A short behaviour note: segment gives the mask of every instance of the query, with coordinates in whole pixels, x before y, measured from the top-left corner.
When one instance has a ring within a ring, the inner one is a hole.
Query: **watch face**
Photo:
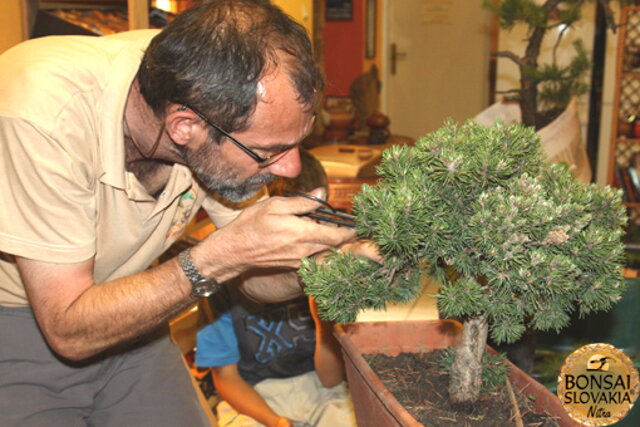
[[[207,297],[213,294],[219,290],[220,286],[215,280],[207,279],[203,279],[193,284],[192,295],[196,297]]]
[[[192,287],[191,295],[196,298],[207,297],[218,291],[222,286],[214,279],[203,277],[196,266],[192,263],[190,255],[190,248],[181,252],[178,257],[182,270],[191,283]]]

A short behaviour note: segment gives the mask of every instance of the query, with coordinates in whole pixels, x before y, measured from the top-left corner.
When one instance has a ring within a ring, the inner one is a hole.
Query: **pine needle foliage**
[[[576,40],[573,44],[576,54],[566,67],[561,67],[554,63],[541,65],[532,75],[532,79],[538,82],[539,86],[539,93],[540,109],[545,110],[562,110],[568,105],[572,97],[581,95],[587,93],[589,88],[588,84],[583,81],[583,77],[589,70],[591,63],[588,57],[581,40]]]
[[[378,173],[382,178],[377,185],[364,187],[354,200],[358,235],[377,244],[383,257],[382,264],[347,254],[333,253],[320,266],[312,259],[305,259],[300,272],[308,294],[314,296],[325,319],[339,322],[352,321],[363,308],[383,309],[388,302],[406,302],[416,297],[421,288],[420,279],[424,274],[439,281],[441,288],[437,298],[442,317],[488,319],[491,337],[498,343],[516,341],[528,326],[541,330],[559,330],[567,325],[574,310],[582,316],[598,310],[608,310],[621,297],[625,284],[620,272],[623,258],[622,229],[627,219],[619,190],[592,184],[584,185],[575,180],[565,165],[547,163],[534,128],[498,123],[487,128],[470,120],[462,125],[448,121],[442,128],[418,140],[414,146],[395,146],[385,151]]]

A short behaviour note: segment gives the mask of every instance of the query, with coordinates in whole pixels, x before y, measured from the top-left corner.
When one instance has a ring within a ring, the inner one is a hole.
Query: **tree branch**
[[[500,57],[509,59],[515,63],[521,68],[525,65],[521,58],[519,57],[514,53],[510,51],[497,51],[495,52],[491,52],[490,56],[495,57]]]
[[[517,94],[521,93],[521,89],[511,89],[507,90],[500,90],[496,91],[496,95],[497,94],[503,95],[516,93]]]
[[[549,12],[556,8],[558,5],[562,0],[548,0],[544,3],[543,7],[545,7]]]
[[[552,64],[556,66],[557,60],[557,51],[564,35],[569,28],[569,26],[564,26],[558,35],[552,51]]]

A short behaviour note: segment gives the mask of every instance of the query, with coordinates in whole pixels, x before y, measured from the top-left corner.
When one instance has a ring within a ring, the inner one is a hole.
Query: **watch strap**
[[[193,263],[190,252],[191,252],[191,248],[187,248],[178,254],[178,260],[185,275],[189,280],[192,285],[192,290],[191,295],[198,298],[203,297],[207,297],[218,291],[222,286],[215,279],[204,277],[199,270]]]

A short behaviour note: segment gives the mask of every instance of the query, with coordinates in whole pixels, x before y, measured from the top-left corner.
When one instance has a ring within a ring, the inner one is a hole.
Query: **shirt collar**
[[[158,34],[158,30],[137,30],[104,37],[115,40],[123,40],[123,47],[115,54],[111,64],[111,68],[104,74],[110,77],[104,86],[100,100],[101,114],[97,117],[99,133],[99,152],[102,169],[99,174],[99,178],[102,183],[125,190],[132,197],[138,199],[154,199],[143,191],[135,176],[126,170],[123,120],[124,112],[130,88],[136,76],[144,51],[154,36]]]

